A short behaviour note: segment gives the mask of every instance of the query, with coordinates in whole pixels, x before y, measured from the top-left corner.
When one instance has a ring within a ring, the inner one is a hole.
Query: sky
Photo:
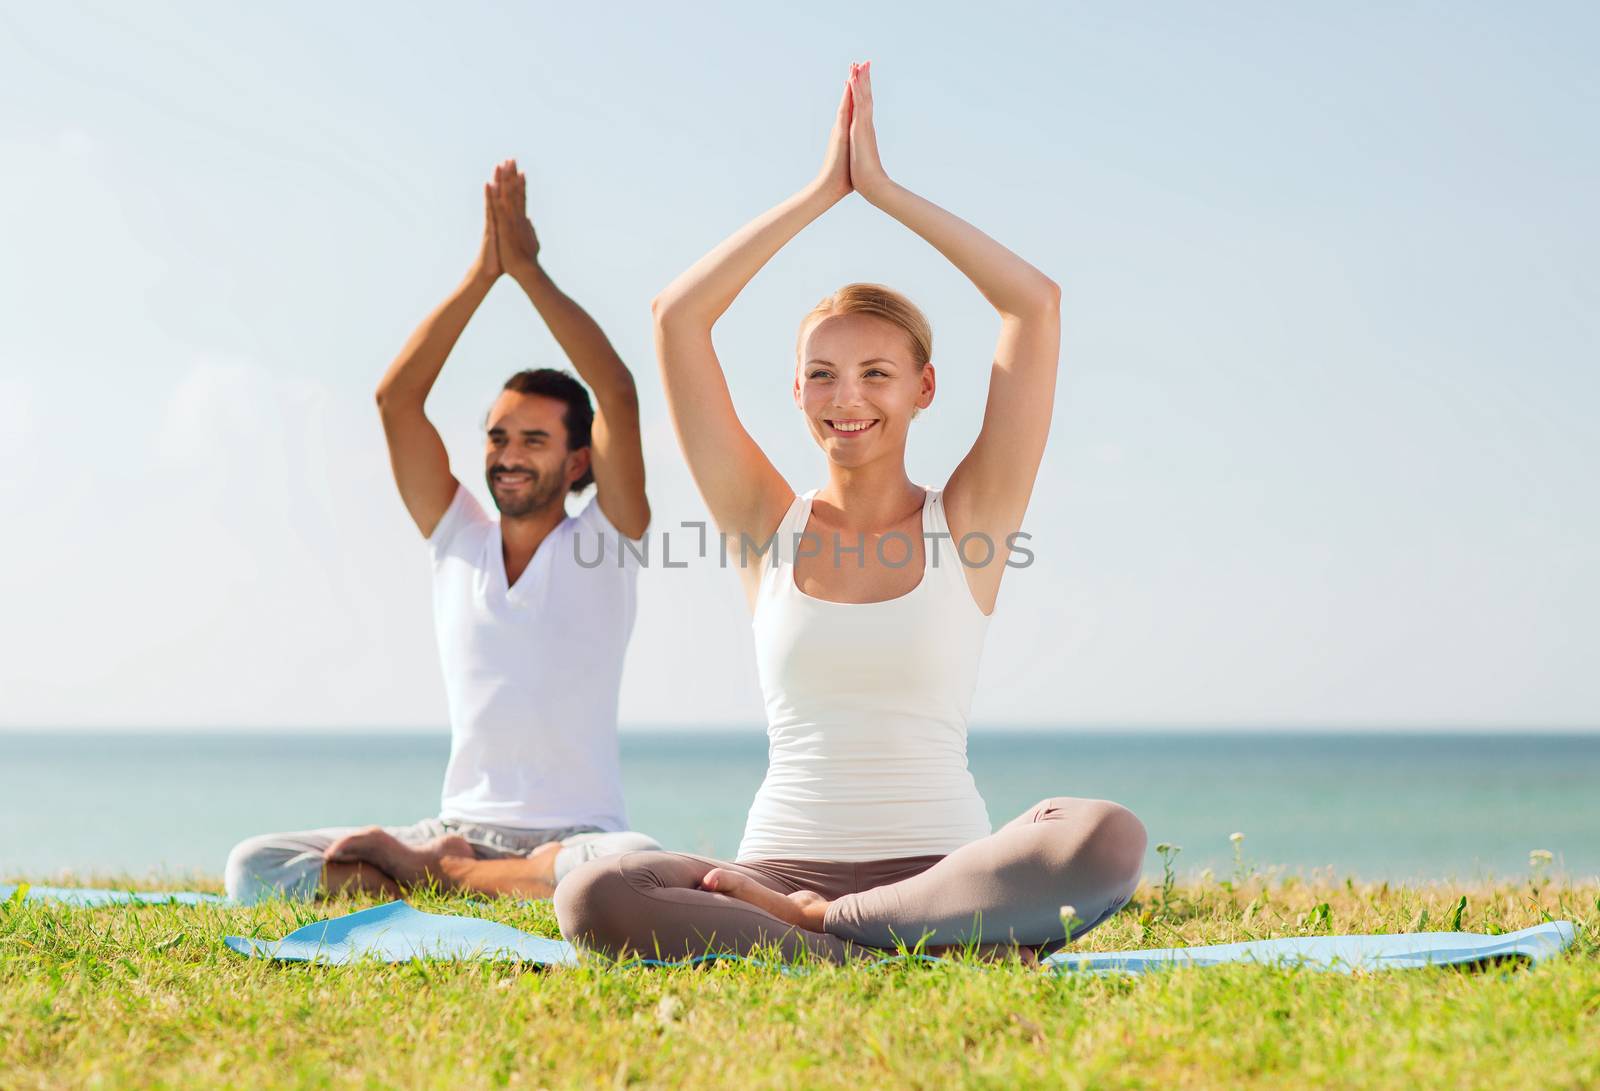
[[[481,184],[503,156],[523,164],[546,269],[600,321],[639,380],[655,532],[706,517],[667,420],[651,343],[649,299],[703,252],[814,175],[850,60],[872,59],[880,146],[890,175],[1008,244],[1064,286],[1064,352],[1052,434],[1026,523],[1036,561],[1005,576],[974,706],[975,727],[1599,728],[1600,366],[1600,75],[1591,60],[1600,11],[1590,4],[858,5],[143,5],[8,5],[0,32],[0,728],[438,728],[446,722],[423,546],[394,492],[371,392],[412,328],[466,271],[481,229]],[[939,487],[977,434],[998,320],[972,286],[918,237],[852,197],[780,252],[718,325],[717,342],[744,423],[797,490],[822,484],[826,469],[789,396],[795,327],[814,301],[846,281],[882,281],[908,293],[932,319],[940,393],[912,429],[910,475]],[[620,703],[625,727],[760,724],[748,614],[732,570],[647,568]],[[565,362],[514,284],[502,282],[459,342],[429,404],[458,473],[481,496],[481,415],[509,372]]]

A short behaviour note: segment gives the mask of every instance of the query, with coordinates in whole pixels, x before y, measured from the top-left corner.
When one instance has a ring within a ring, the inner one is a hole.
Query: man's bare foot
[[[756,906],[783,921],[808,931],[823,933],[825,915],[830,902],[812,891],[801,891],[785,896],[737,872],[716,868],[708,872],[699,883],[702,889],[729,896]]]
[[[351,897],[363,895],[393,899],[399,897],[402,891],[395,881],[368,862],[341,862],[325,861],[322,873],[322,892],[329,897]]]
[[[414,845],[408,845],[375,825],[340,838],[325,853],[325,860],[336,862],[364,861],[374,865],[403,886],[410,886],[434,882],[449,886],[449,878],[438,866],[444,857],[472,857],[474,853],[469,842],[457,835],[445,835]]]
[[[439,863],[439,869],[456,889],[492,896],[515,896],[534,899],[547,899],[553,897],[555,886],[555,860],[563,846],[560,842],[550,842],[536,848],[526,856],[479,860],[475,858],[446,856]]]

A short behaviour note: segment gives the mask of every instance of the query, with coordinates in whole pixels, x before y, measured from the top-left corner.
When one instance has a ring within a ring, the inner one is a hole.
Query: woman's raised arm
[[[968,277],[1001,316],[1001,329],[993,360],[987,404],[979,437],[951,476],[945,490],[946,515],[956,539],[972,533],[987,535],[995,550],[992,563],[967,569],[969,584],[985,612],[992,610],[1006,557],[1006,537],[1020,528],[1049,432],[1059,357],[1060,327],[1060,288],[1049,277],[972,225],[889,179],[880,161],[875,137],[869,62],[852,70],[851,181],[856,192],[928,241]],[[975,544],[963,555],[974,565],[984,550]]]
[[[772,532],[795,494],[739,422],[711,336],[712,327],[756,273],[795,235],[850,192],[849,163],[850,87],[845,86],[822,170],[808,186],[740,229],[677,278],[653,300],[656,347],[668,404],[678,439],[702,495],[720,529],[734,539],[743,534],[760,543]],[[747,574],[747,591],[754,579]]]

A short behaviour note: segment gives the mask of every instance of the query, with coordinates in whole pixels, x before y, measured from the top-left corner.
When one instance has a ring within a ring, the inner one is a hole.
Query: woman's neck
[[[835,509],[837,515],[833,521],[846,528],[867,531],[896,523],[904,517],[908,509],[922,506],[925,491],[910,480],[902,460],[881,460],[861,467],[843,467],[830,462],[828,483],[818,490],[814,500]]]

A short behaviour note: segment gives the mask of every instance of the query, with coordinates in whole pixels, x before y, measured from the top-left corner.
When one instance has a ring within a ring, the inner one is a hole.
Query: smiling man
[[[546,898],[568,870],[592,858],[658,844],[628,829],[617,760],[617,701],[624,654],[634,621],[640,548],[649,520],[634,380],[599,326],[552,282],[538,262],[539,243],[525,212],[525,177],[507,160],[485,187],[485,228],[481,249],[466,279],[418,328],[380,382],[377,397],[398,492],[431,551],[437,636],[449,706],[452,742],[439,815],[405,827],[328,828],[250,838],[234,848],[225,867],[228,894],[243,902],[277,894],[298,898],[347,890],[392,895],[417,883]],[[521,371],[505,383],[486,420],[485,476],[499,519],[492,519],[452,474],[443,441],[423,410],[426,398],[465,326],[502,272],[518,282],[596,399],[569,373],[552,369]],[[566,514],[565,497],[593,484],[597,494],[576,517]]]

